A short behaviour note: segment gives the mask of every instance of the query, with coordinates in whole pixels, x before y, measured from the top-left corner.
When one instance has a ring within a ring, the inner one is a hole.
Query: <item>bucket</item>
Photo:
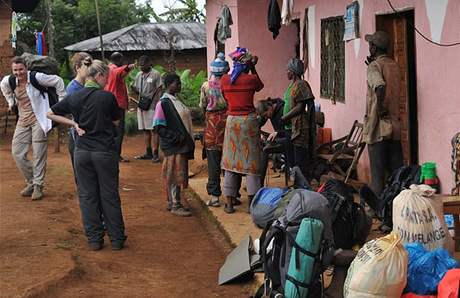
[[[436,163],[432,162],[426,162],[422,165],[421,169],[420,182],[422,182],[427,179],[430,180],[436,179]]]

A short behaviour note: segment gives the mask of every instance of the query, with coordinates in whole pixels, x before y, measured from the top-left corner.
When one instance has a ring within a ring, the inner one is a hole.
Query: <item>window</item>
[[[334,101],[345,102],[345,48],[343,39],[344,25],[343,15],[324,19],[321,20],[321,76],[320,93],[321,97],[330,99]]]

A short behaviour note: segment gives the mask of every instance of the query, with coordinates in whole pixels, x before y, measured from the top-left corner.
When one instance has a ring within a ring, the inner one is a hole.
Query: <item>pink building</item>
[[[364,62],[369,52],[364,35],[379,30],[385,30],[392,38],[391,54],[402,68],[404,88],[401,93],[401,116],[403,128],[403,145],[406,162],[422,163],[428,161],[436,161],[443,192],[448,193],[453,183],[451,168],[451,149],[450,140],[460,128],[460,45],[448,47],[438,46],[427,41],[414,32],[413,25],[429,39],[442,44],[460,42],[460,0],[389,0],[398,13],[396,13],[385,0],[359,0],[359,38],[343,42],[343,17],[351,1],[339,0],[294,0],[293,21],[288,25],[282,25],[279,36],[274,40],[267,24],[267,17],[269,0],[207,0],[206,7],[207,15],[208,63],[212,60],[216,51],[216,44],[213,38],[218,16],[224,4],[229,7],[233,18],[232,35],[222,47],[227,54],[238,46],[246,47],[259,57],[258,72],[265,85],[264,91],[258,93],[256,99],[268,97],[281,97],[288,83],[285,73],[287,61],[297,55],[309,63],[304,78],[309,81],[316,97],[326,115],[326,127],[332,128],[333,139],[347,134],[355,119],[362,122],[365,109],[366,87],[366,66]],[[369,164],[366,149],[358,168],[360,180],[369,181]],[[278,5],[282,8],[283,0],[278,0]]]

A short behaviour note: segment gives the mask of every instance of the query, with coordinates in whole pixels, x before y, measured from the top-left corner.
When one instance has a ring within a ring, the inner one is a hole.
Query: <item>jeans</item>
[[[116,129],[115,144],[118,155],[119,156],[121,156],[122,146],[124,136],[125,128],[125,110],[122,110],[118,125],[117,124]]]
[[[222,151],[218,150],[206,150],[207,157],[208,161],[208,181],[206,186],[208,195],[211,195],[219,197],[222,193],[220,185],[221,179],[220,180],[221,170],[221,165]]]

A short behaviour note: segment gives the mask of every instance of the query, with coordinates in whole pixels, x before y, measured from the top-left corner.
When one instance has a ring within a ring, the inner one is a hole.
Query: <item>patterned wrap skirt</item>
[[[163,186],[166,191],[166,198],[168,199],[167,193],[171,185],[177,185],[183,188],[188,188],[188,157],[184,154],[175,154],[168,156],[164,157],[162,167],[162,174]]]
[[[260,175],[261,158],[262,154],[259,124],[258,120],[255,114],[249,114],[251,115],[237,116],[228,116],[227,118],[224,138],[222,160],[222,169],[242,174],[255,175]]]
[[[226,110],[214,112],[206,112],[206,125],[204,137],[204,145],[207,150],[222,150],[223,143],[227,117]]]

